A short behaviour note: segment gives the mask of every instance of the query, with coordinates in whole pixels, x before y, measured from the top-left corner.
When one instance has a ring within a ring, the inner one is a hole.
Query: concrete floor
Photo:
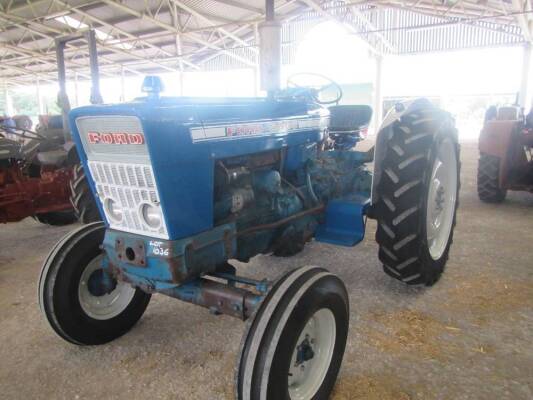
[[[447,270],[440,282],[431,289],[405,287],[387,277],[381,270],[374,241],[375,223],[370,221],[366,240],[356,248],[348,249],[312,243],[300,255],[287,259],[262,256],[238,266],[241,274],[274,277],[292,267],[310,264],[324,266],[343,278],[351,296],[351,326],[348,346],[340,376],[333,396],[335,400],[362,399],[386,400],[431,399],[533,399],[533,202],[533,195],[511,192],[503,205],[487,205],[478,201],[475,189],[477,152],[475,144],[464,144],[462,153],[463,169],[461,200],[455,240]],[[53,228],[28,219],[20,223],[0,226],[0,399],[231,399],[233,394],[233,370],[243,325],[230,317],[214,317],[205,310],[161,296],[155,296],[142,320],[130,333],[110,344],[99,347],[78,347],[65,343],[51,331],[39,311],[37,300],[37,281],[42,262],[51,246],[72,227]]]

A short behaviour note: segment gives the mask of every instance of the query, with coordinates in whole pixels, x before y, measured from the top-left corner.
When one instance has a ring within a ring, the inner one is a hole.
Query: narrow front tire
[[[347,339],[349,320],[349,309],[348,296],[344,285],[339,278],[323,269],[315,267],[304,267],[290,272],[280,279],[263,301],[250,322],[243,339],[236,379],[237,400],[325,400],[329,398],[336,380],[342,361]]]
[[[105,224],[98,222],[83,226],[63,238],[51,251],[42,268],[39,283],[39,303],[42,311],[53,330],[66,341],[80,345],[95,345],[109,342],[128,332],[142,316],[150,300],[151,295],[108,276],[102,267],[103,252],[100,248],[105,234]]]

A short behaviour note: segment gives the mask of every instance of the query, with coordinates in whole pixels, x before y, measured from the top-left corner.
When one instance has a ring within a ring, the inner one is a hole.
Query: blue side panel
[[[326,210],[325,223],[320,225],[317,229],[315,236],[316,241],[338,245],[351,247],[357,244],[364,238],[365,228],[365,212],[370,203],[369,197],[363,197],[359,198],[346,200],[333,200],[329,202]]]
[[[187,126],[176,125],[164,120],[142,119],[143,127],[146,132],[151,132],[146,137],[155,177],[160,195],[162,208],[164,212],[169,235],[171,239],[186,237],[211,229],[213,225],[213,184],[214,162],[209,153],[209,148],[205,146],[191,147],[192,143]]]

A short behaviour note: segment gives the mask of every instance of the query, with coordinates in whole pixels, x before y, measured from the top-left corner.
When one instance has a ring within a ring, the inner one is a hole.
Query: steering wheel
[[[297,73],[290,76],[287,80],[287,87],[297,92],[296,95],[300,95],[303,97],[310,97],[315,103],[323,105],[335,104],[339,102],[343,95],[342,89],[338,83],[323,75],[315,73]],[[325,84],[313,86],[311,85],[300,85],[295,82],[295,78],[302,77],[307,77],[318,78],[321,80],[325,81]],[[320,94],[329,90],[332,87],[336,92],[337,96],[332,100],[320,100]]]

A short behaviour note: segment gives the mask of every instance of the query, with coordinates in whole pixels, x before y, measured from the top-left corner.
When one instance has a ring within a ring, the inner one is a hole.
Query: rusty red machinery
[[[69,183],[72,176],[72,168],[58,168],[46,166],[42,168],[39,177],[30,177],[24,174],[16,164],[7,168],[0,168],[0,223],[19,221],[29,216],[34,216],[42,222],[54,224],[63,221],[62,223],[73,222],[75,218],[71,216],[72,206],[69,199],[70,194]]]
[[[60,225],[73,222],[77,219],[70,199],[71,194],[70,186],[77,160],[74,154],[63,149],[60,143],[61,139],[51,136],[47,137],[23,128],[9,127],[0,128],[0,223],[15,222],[31,216],[43,223],[54,225]]]
[[[18,221],[31,215],[41,222],[52,225],[62,225],[78,220],[84,224],[100,220],[99,211],[90,189],[84,170],[80,163],[67,121],[67,115],[70,110],[70,105],[66,90],[66,71],[64,51],[66,44],[70,41],[84,39],[88,42],[91,76],[91,104],[103,103],[99,88],[99,75],[95,32],[91,30],[86,32],[56,39],[56,48],[59,88],[58,101],[62,111],[61,115],[47,115],[39,117],[39,124],[35,132],[31,132],[31,119],[26,116],[18,116],[11,118],[0,118],[0,223]],[[119,140],[139,140],[137,136],[116,139]],[[107,136],[101,140],[110,140]]]
[[[491,203],[498,203],[504,201],[508,190],[533,192],[533,113],[526,118],[519,106],[508,106],[506,107],[491,107],[487,112],[484,126],[481,132],[479,143],[480,156],[479,160],[477,185],[479,198],[483,201]]]

